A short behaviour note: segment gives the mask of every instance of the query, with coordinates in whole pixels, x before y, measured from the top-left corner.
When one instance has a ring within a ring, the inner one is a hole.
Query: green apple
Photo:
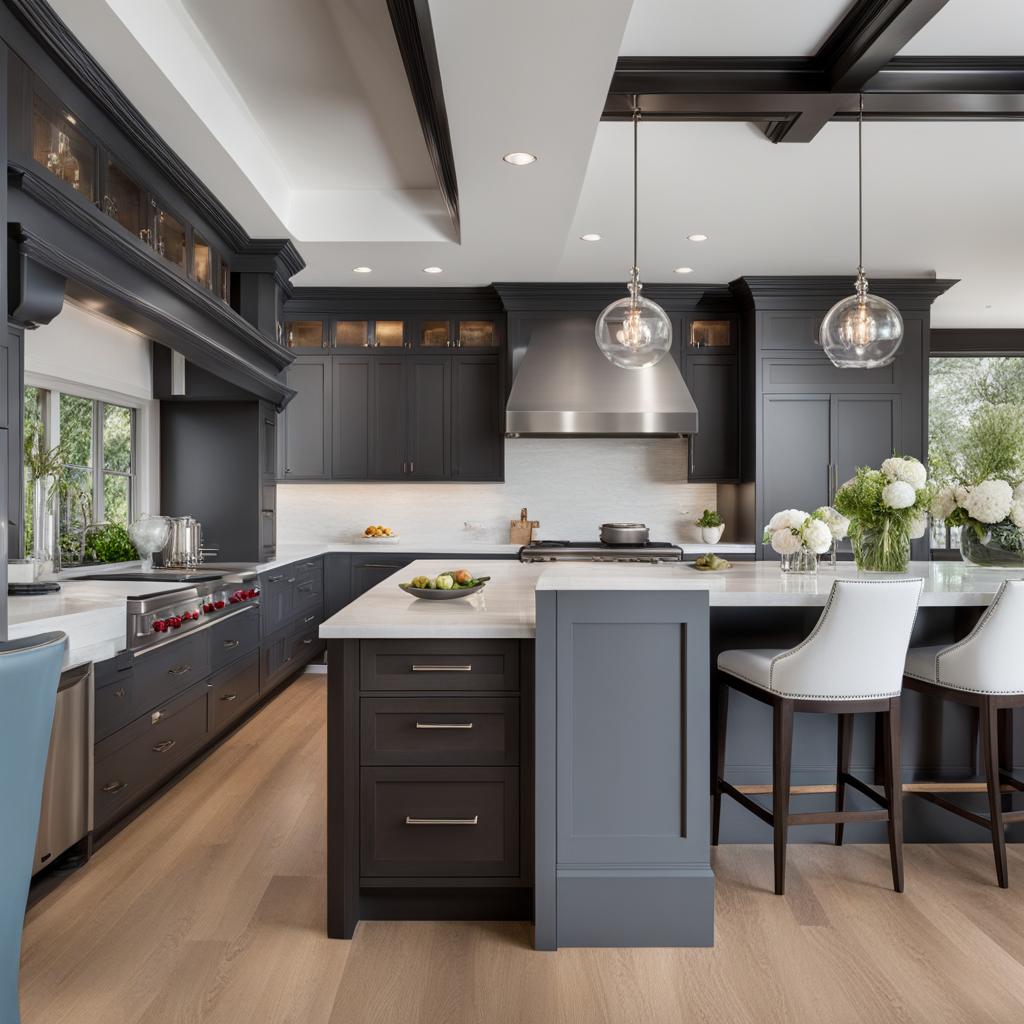
[[[437,577],[435,581],[436,588],[442,590],[451,590],[454,585],[454,581],[451,575],[443,574]]]

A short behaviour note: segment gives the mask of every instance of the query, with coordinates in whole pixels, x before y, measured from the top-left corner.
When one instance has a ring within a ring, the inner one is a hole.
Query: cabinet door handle
[[[127,783],[122,781],[116,780],[105,784],[101,788],[102,792],[110,794],[116,793],[121,791],[127,787]]]
[[[287,579],[288,584],[293,584],[297,581],[295,577],[292,577]]]
[[[412,664],[412,671],[416,673],[420,672],[431,673],[472,672],[472,664],[442,665],[444,664],[430,665],[426,665]]]
[[[223,646],[226,649],[232,649],[236,648],[240,646],[240,640],[236,639],[232,640],[224,641]]]
[[[406,825],[414,826],[419,825],[464,826],[474,826],[478,825],[478,815],[475,815],[471,818],[416,818],[407,816],[405,820]]]
[[[119,688],[114,691],[115,697],[122,699],[127,696],[127,692],[125,688]]]
[[[279,582],[285,578],[284,575],[278,575],[276,576],[272,576],[268,577],[268,583],[272,583],[271,584]]]
[[[415,466],[414,461],[410,461],[409,464],[409,472],[410,474],[414,474],[415,470]]]
[[[174,667],[168,670],[168,674],[175,676],[180,676],[186,674],[192,670],[192,666],[189,664],[183,664]]]
[[[220,699],[225,702],[232,702],[236,700],[238,695],[233,693],[223,695]]]
[[[163,753],[172,749],[176,744],[176,740],[172,739],[168,739],[156,744],[152,748],[154,752]]]
[[[415,722],[415,728],[425,730],[467,730],[473,728],[473,721],[468,722],[446,723],[431,723]]]
[[[165,713],[159,710],[156,710],[151,715],[151,724],[155,724],[165,717]]]
[[[314,615],[310,615],[304,619],[304,624],[310,623],[311,622],[315,620],[316,616]]]
[[[315,642],[313,638],[307,638],[303,640],[303,644],[306,645],[310,645]]]
[[[364,563],[358,568],[381,569],[398,570],[401,566],[397,565],[377,563]]]

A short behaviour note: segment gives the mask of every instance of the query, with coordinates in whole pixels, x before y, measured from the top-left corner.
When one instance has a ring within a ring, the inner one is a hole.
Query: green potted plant
[[[725,528],[724,520],[718,511],[705,509],[696,524],[701,530],[702,542],[709,544],[717,544],[720,540]]]

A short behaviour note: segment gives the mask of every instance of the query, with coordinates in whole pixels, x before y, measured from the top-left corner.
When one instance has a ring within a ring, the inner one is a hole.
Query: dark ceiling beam
[[[949,0],[867,0],[854,5],[818,51],[814,59],[827,77],[829,90],[839,92],[857,92],[863,89],[867,82],[893,59],[903,48],[946,4]]]
[[[865,92],[867,118],[927,120],[1017,118],[1019,104],[1014,94],[1024,93],[1024,58],[899,58],[897,53],[945,4],[948,0],[858,0],[814,56],[793,58],[679,57],[623,57],[617,62],[603,116],[610,121],[629,118],[634,94],[648,120],[732,120],[753,122],[774,142],[810,142],[829,120],[847,118],[857,111],[859,92]]]
[[[428,152],[442,197],[452,221],[457,241],[460,231],[460,221],[457,178],[435,41],[433,33],[428,0],[387,0],[391,20]]]

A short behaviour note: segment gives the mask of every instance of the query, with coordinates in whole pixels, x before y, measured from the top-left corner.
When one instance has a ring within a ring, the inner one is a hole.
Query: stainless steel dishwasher
[[[92,792],[93,786],[94,686],[92,664],[67,669],[62,673],[57,694],[52,733],[46,768],[40,822],[33,871],[34,875],[92,832],[93,822]]]

